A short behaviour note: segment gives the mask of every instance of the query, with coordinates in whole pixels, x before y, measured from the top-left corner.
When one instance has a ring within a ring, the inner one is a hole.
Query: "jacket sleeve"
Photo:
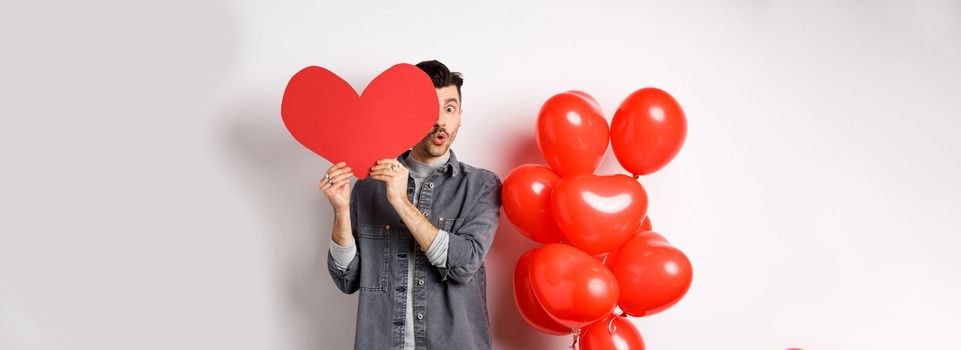
[[[357,194],[356,182],[351,192],[349,207],[352,235],[354,240],[353,244],[357,247],[355,255],[345,269],[341,270],[336,264],[329,249],[328,252],[327,262],[329,273],[338,289],[347,294],[351,294],[355,292],[359,289],[360,279],[360,265],[361,261],[360,257],[357,230],[357,215],[356,192]]]
[[[474,273],[480,269],[492,244],[499,220],[501,201],[501,180],[492,173],[491,177],[482,188],[474,203],[470,205],[464,218],[464,224],[455,233],[450,233],[449,237],[446,266],[438,268],[444,282],[450,280],[460,283],[469,282],[473,277]]]

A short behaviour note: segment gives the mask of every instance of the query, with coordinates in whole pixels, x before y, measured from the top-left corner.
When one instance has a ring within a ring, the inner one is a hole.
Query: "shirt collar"
[[[409,154],[403,158],[403,164],[405,164],[410,171],[410,175],[416,178],[425,178],[439,169],[440,169],[446,165],[449,158],[449,152],[443,156],[443,157],[432,164],[424,163],[414,158]]]
[[[451,149],[449,153],[449,157],[446,164],[443,167],[443,172],[452,176],[457,176],[461,170],[461,166],[455,155],[454,151]],[[412,150],[408,150],[396,158],[399,162],[404,163],[404,158],[406,158]]]

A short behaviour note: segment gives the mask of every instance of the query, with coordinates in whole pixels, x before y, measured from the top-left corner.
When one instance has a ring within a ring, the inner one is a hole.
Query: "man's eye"
[[[448,106],[446,110],[449,113],[453,113],[455,109],[453,108],[455,107],[449,106]]]

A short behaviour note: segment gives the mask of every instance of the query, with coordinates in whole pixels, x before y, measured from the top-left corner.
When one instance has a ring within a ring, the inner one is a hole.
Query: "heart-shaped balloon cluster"
[[[564,335],[574,332],[583,349],[643,349],[642,337],[630,321],[616,316],[649,316],[676,304],[686,293],[692,281],[692,266],[685,255],[652,229],[647,213],[648,205],[647,193],[637,178],[661,169],[677,155],[686,137],[686,118],[678,103],[668,93],[656,88],[644,88],[634,92],[623,101],[614,115],[610,129],[597,101],[584,91],[570,91],[555,95],[544,103],[537,118],[536,139],[539,150],[549,166],[526,164],[514,168],[505,179],[502,192],[505,214],[523,235],[545,245],[527,252],[517,262],[514,277],[515,302],[523,318],[536,329],[549,334]],[[620,164],[633,175],[594,175],[610,143]],[[615,314],[618,305],[623,313]]]

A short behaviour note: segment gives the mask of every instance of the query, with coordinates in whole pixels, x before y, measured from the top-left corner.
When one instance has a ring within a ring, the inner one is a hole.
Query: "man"
[[[440,104],[439,116],[431,131],[418,143],[395,159],[381,159],[371,170],[369,178],[357,181],[352,191],[349,182],[352,172],[344,163],[334,164],[319,185],[336,212],[328,257],[328,269],[337,287],[346,294],[360,291],[354,349],[491,349],[491,342],[486,297],[486,278],[484,260],[492,243],[499,219],[501,181],[494,173],[459,162],[451,148],[461,124],[461,96],[462,76],[435,60],[417,64],[433,81]]]

